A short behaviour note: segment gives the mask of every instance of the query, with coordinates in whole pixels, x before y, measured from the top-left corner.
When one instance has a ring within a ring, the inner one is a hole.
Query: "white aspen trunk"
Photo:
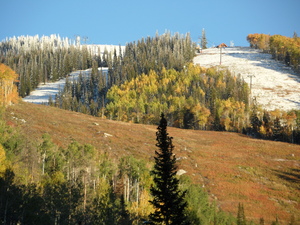
[[[138,206],[139,204],[139,182],[140,181],[136,180],[136,200]]]
[[[130,180],[128,176],[127,185],[128,185],[127,190],[127,203],[129,201],[130,197]]]
[[[45,162],[46,154],[46,150],[43,155],[43,159],[42,168],[42,173],[44,176],[45,166]]]
[[[71,171],[70,167],[70,163],[68,160],[67,174],[67,180],[70,180],[70,169]]]
[[[124,191],[124,200],[127,201],[127,197],[126,194],[127,194],[126,187],[127,189],[126,182],[126,178],[123,179]]]

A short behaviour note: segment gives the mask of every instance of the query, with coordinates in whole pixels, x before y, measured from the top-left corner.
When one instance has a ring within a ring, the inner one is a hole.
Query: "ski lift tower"
[[[222,48],[225,47],[229,47],[224,43],[220,44],[216,47],[220,49],[220,66],[222,63]]]

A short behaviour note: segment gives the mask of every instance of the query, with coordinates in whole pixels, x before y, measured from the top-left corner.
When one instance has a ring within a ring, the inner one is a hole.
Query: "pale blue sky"
[[[173,33],[178,32],[183,34],[190,32],[193,41],[197,41],[204,27],[210,45],[224,42],[228,44],[233,41],[236,46],[248,46],[246,36],[251,33],[279,34],[287,36],[292,36],[295,30],[300,37],[300,0],[193,0],[153,0],[149,1],[137,0],[55,0],[0,0],[0,19],[1,23],[0,34],[0,41],[8,37],[24,35],[43,35],[58,34],[62,37],[74,38],[74,35],[87,36],[90,44],[119,44],[124,45],[129,42],[138,40],[143,37],[154,36],[157,30],[160,35],[167,30]]]

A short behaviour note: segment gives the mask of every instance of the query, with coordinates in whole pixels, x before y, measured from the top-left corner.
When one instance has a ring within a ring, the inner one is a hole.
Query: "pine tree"
[[[271,132],[272,134],[271,127],[271,120],[270,116],[267,111],[264,111],[263,118],[263,124],[265,131],[265,138],[267,138],[267,139],[271,137],[272,136]]]
[[[201,43],[201,47],[202,49],[206,49],[207,47],[207,42],[205,30],[203,27],[202,32]]]
[[[272,222],[272,224],[270,225],[280,225],[277,214],[276,216],[276,220]]]
[[[281,123],[279,117],[276,117],[274,121],[273,134],[274,141],[275,140],[281,141],[282,139],[282,128]]]
[[[297,32],[295,31],[294,30],[293,38],[296,39],[298,38]]]
[[[176,163],[176,158],[172,151],[174,147],[172,143],[172,137],[169,137],[167,131],[167,121],[164,117],[164,114],[161,114],[161,118],[157,133],[157,142],[156,146],[160,149],[157,151],[155,151],[155,163],[153,171],[152,169],[152,174],[154,177],[154,186],[152,186],[150,190],[153,197],[153,200],[149,202],[154,206],[155,212],[150,214],[150,219],[154,224],[175,225],[188,224],[187,219],[185,212],[187,205],[186,201],[184,199],[186,192],[179,191],[179,181],[176,177],[177,168]]]
[[[252,130],[252,134],[255,136],[259,137],[259,131],[262,124],[262,123],[259,117],[258,116],[258,111],[256,103],[254,103],[252,111],[250,118],[251,126]]]

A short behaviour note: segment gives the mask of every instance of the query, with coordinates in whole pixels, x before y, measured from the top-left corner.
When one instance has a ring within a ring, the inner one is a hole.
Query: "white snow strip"
[[[62,91],[64,87],[66,82],[66,78],[65,78],[55,82],[51,83],[41,84],[37,87],[37,89],[31,92],[30,95],[23,98],[23,101],[38,104],[47,104],[49,100],[50,96],[54,102],[56,94],[58,94],[61,89]],[[73,72],[69,75],[67,79],[71,81],[73,80],[77,80],[80,74],[83,76],[90,76],[91,72],[91,68],[86,70],[81,70]],[[108,71],[108,68],[106,67],[102,67],[97,69],[102,72],[104,76]]]
[[[41,84],[33,91],[29,95],[24,98],[23,97],[23,101],[37,104],[47,104],[49,100],[50,96],[51,96],[54,101],[56,94],[58,94],[60,90],[63,90],[66,80],[66,78],[65,78],[58,81],[49,83]],[[108,53],[112,52],[113,54],[115,49],[116,51],[116,55],[118,56],[120,52],[120,46],[116,45],[85,45],[85,46],[93,52],[93,54],[99,54],[98,49],[100,49],[100,54],[102,55],[106,49]],[[76,71],[71,73],[68,77],[69,80],[77,80],[81,72],[82,76],[90,76],[91,72],[91,69],[86,69],[88,70]],[[97,70],[102,71],[103,75],[107,75],[108,71],[108,67],[102,67]],[[126,46],[121,46],[121,49],[122,55],[125,51]],[[84,45],[80,45],[79,47],[82,48]]]
[[[293,72],[292,69],[279,62],[272,59],[270,54],[262,53],[261,51],[245,47],[231,47],[222,49],[222,57],[220,58],[220,49],[216,48],[206,49],[200,54],[194,58],[194,63],[199,64],[204,67],[207,67],[220,65],[220,61],[221,59],[221,65],[228,67],[230,71],[236,75],[240,74],[243,79],[250,85],[250,76],[252,76],[252,96],[256,98],[257,102],[262,105],[265,109],[270,110],[278,109],[287,111],[294,109],[300,109],[300,76]]]

